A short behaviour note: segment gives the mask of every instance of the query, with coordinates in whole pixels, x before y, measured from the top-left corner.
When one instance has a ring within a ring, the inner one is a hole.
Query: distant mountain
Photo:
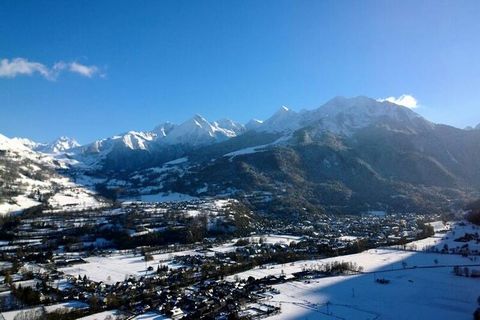
[[[268,119],[259,124],[255,130],[259,131],[276,132],[282,132],[293,131],[300,128],[302,120],[302,115],[295,112],[291,110],[284,106],[282,106],[277,112]]]
[[[143,158],[146,163],[150,162],[150,150],[154,144],[154,142],[159,136],[153,132],[145,132],[129,131],[129,132],[103,139],[69,150],[69,155],[78,161],[76,167],[86,168],[91,170],[114,169],[121,169],[123,166],[128,169]]]
[[[247,130],[246,129],[244,125],[238,122],[233,121],[229,119],[221,119],[216,121],[215,120],[215,125],[220,128],[230,131],[230,136],[236,136],[241,134],[245,132]]]
[[[23,138],[11,138],[11,139],[1,134],[0,135],[0,150],[1,150],[6,153],[7,152],[13,152],[18,153],[22,152],[27,153],[33,153],[31,147],[35,147],[39,144],[37,143],[36,143],[31,140]]]
[[[163,123],[154,128],[155,129],[151,132],[157,135],[159,137],[164,137],[168,135],[175,127],[176,125],[172,123],[168,122],[164,122],[166,123]]]
[[[242,132],[236,128],[236,124],[233,121],[223,120],[223,124],[227,124],[227,128],[223,127],[222,128],[218,122],[209,123],[206,119],[199,115],[195,115],[194,117],[175,127],[161,140],[158,141],[173,145],[178,144],[192,146],[199,146],[221,141],[228,139],[237,135],[237,131]]]
[[[480,166],[476,161],[480,155],[480,135],[478,131],[469,131],[432,123],[410,109],[388,102],[380,102],[366,97],[348,98],[339,97],[314,110],[297,113],[283,107],[270,118],[244,134],[223,143],[213,145],[203,163],[197,164],[173,184],[165,184],[166,190],[195,194],[196,189],[208,190],[207,194],[214,195],[229,190],[241,190],[245,192],[263,191],[279,195],[278,199],[285,202],[280,207],[295,211],[300,207],[321,209],[333,212],[348,212],[352,213],[374,209],[389,209],[413,211],[444,210],[470,199],[480,188]],[[221,149],[225,156],[219,156],[214,149]],[[258,141],[251,144],[246,141]],[[248,139],[242,138],[248,134]]]
[[[315,127],[320,132],[324,132],[328,131],[333,133],[340,134],[349,135],[360,129],[380,123],[387,125],[397,124],[399,129],[410,131],[420,130],[434,125],[410,109],[385,101],[381,102],[370,98],[360,96],[355,98],[336,97],[317,109],[297,113],[285,107],[280,108],[273,116],[257,126],[255,130],[259,131],[278,132],[292,132],[301,128],[311,126]]]
[[[331,100],[321,107],[315,110],[305,112],[302,123],[303,127],[313,125],[324,131],[349,135],[354,133],[358,130],[374,125],[390,126],[394,130],[401,130],[405,132],[417,132],[427,129],[431,129],[434,125],[410,109],[387,101],[379,101],[366,97],[361,96],[354,98],[337,97]]]
[[[65,210],[101,207],[107,204],[104,200],[96,196],[95,192],[73,182],[70,177],[58,174],[70,168],[69,163],[57,159],[51,154],[47,154],[30,149],[27,145],[38,148],[38,144],[15,138],[11,139],[0,134],[0,216],[9,213],[14,213],[34,207],[41,206],[45,208],[54,210],[59,209]]]
[[[46,146],[48,144],[40,143],[36,142],[31,140],[27,138],[21,138],[15,137],[10,139],[9,140],[9,141],[18,143],[30,149],[35,150],[38,148],[41,148]],[[5,136],[2,137],[6,138]]]
[[[252,205],[266,212],[300,213],[317,211],[355,213],[370,210],[416,211],[447,210],[451,207],[459,207],[480,195],[480,130],[465,130],[430,122],[406,107],[365,97],[346,98],[336,97],[316,109],[296,112],[283,106],[266,121],[252,120],[245,125],[229,120],[208,121],[199,114],[180,124],[163,123],[151,131],[143,132],[132,131],[82,146],[67,145],[63,150],[66,159],[57,154],[54,159],[67,165],[69,169],[63,171],[79,177],[83,175],[103,181],[110,188],[118,188],[125,196],[157,192],[176,192],[199,196],[225,194],[242,197],[249,194],[269,194],[266,201],[251,201]],[[9,142],[27,148],[38,148],[35,143],[19,139]]]
[[[105,154],[111,151],[118,149],[141,150],[147,150],[149,147],[149,142],[152,142],[156,137],[156,135],[151,133],[138,132],[134,131],[130,131],[123,134],[100,140],[98,140],[90,144],[86,145],[81,148],[83,152],[90,154]]]
[[[160,145],[182,145],[190,147],[197,147],[223,141],[241,134],[246,131],[245,127],[241,124],[227,119],[211,122],[199,115],[195,116],[179,125],[168,122],[160,124],[151,131],[144,132],[132,131],[104,139],[98,140],[82,147],[81,151],[85,153],[92,154],[96,153],[100,154],[104,154],[114,150],[118,151],[122,149],[137,150],[151,150],[156,148]]]
[[[247,131],[250,130],[254,130],[258,128],[262,125],[263,121],[256,119],[251,119],[250,121],[245,124],[245,128]]]
[[[142,132],[132,131],[111,137],[95,141],[89,144],[79,147],[69,149],[69,153],[80,162],[81,167],[85,164],[97,170],[103,167],[116,170],[123,169],[129,170],[158,165],[184,155],[187,151],[230,139],[245,132],[245,128],[242,124],[226,119],[210,122],[198,114],[190,119],[178,125],[167,122],[160,124],[151,131]]]
[[[46,153],[61,153],[80,146],[80,145],[75,139],[63,136],[50,143],[45,145],[40,145],[36,146],[33,148],[34,150]]]
[[[18,143],[34,151],[46,153],[62,153],[66,151],[80,146],[80,145],[75,139],[63,136],[55,140],[50,143],[42,143],[36,142],[26,138],[20,138],[16,137],[9,139],[12,142]]]

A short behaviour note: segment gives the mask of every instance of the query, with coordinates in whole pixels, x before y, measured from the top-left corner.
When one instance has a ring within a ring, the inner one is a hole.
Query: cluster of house
[[[124,313],[133,315],[151,311],[158,312],[172,318],[196,319],[202,316],[221,319],[233,315],[241,317],[259,318],[279,312],[278,308],[262,302],[274,293],[271,285],[289,280],[281,276],[271,276],[266,278],[231,281],[223,280],[227,276],[269,263],[280,263],[357,252],[368,248],[395,244],[416,239],[422,232],[418,220],[439,219],[436,215],[425,216],[412,213],[402,214],[388,214],[376,212],[360,216],[324,216],[320,219],[293,223],[273,221],[264,221],[243,238],[232,240],[234,233],[229,234],[226,225],[235,225],[235,212],[229,207],[236,204],[228,200],[196,200],[180,203],[125,203],[119,208],[77,213],[42,215],[35,218],[23,217],[6,234],[6,240],[0,242],[0,311],[23,308],[28,305],[18,289],[30,288],[32,301],[44,304],[56,304],[68,301],[80,301],[90,306],[89,312],[120,308]],[[159,253],[171,250],[180,251],[193,250],[199,254],[172,256],[170,262],[177,268],[167,268],[159,262],[157,267],[137,274],[115,283],[91,280],[85,275],[62,274],[59,269],[86,263],[89,257],[108,255],[113,251],[119,254],[144,252]],[[115,231],[125,232],[132,239],[150,234],[160,233],[166,229],[184,228],[189,220],[207,216],[204,222],[212,230],[224,226],[222,238],[204,238],[201,242],[173,246],[150,246],[119,252],[112,241],[100,236]],[[300,279],[317,275],[306,272],[292,277]],[[267,235],[298,235],[294,237],[285,236],[286,241],[276,241],[277,237]],[[474,237],[478,240],[478,233],[464,237]]]
[[[23,312],[32,320],[41,318],[50,307],[58,305],[62,303],[75,301],[80,303],[85,314],[112,309],[120,309],[123,314],[130,315],[142,314],[148,311],[154,311],[174,319],[198,319],[202,317],[225,319],[234,314],[249,314],[259,318],[279,312],[279,308],[262,303],[272,291],[271,284],[279,283],[280,279],[276,278],[256,280],[252,278],[247,281],[226,281],[216,277],[208,278],[197,273],[186,267],[173,270],[166,268],[159,268],[153,276],[147,276],[129,277],[123,281],[112,284],[92,281],[85,276],[73,276],[61,274],[49,266],[41,266],[28,262],[7,280],[4,276],[1,280],[4,292],[28,288],[39,294],[38,305],[33,307],[28,304],[18,300],[14,294],[0,294],[1,307],[0,311],[5,314],[12,313],[18,314]]]

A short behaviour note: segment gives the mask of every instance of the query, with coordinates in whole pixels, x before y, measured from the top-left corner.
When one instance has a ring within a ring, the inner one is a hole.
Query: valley
[[[477,210],[466,205],[479,197],[478,163],[474,160],[480,153],[480,130],[460,129],[430,122],[409,109],[392,103],[363,97],[349,98],[336,97],[317,109],[295,112],[283,107],[266,121],[253,120],[246,125],[229,120],[210,122],[198,115],[179,125],[165,123],[148,132],[132,131],[83,145],[65,136],[49,144],[0,136],[0,319],[253,319],[352,319],[468,318],[474,311],[480,267],[478,227],[464,220]]]

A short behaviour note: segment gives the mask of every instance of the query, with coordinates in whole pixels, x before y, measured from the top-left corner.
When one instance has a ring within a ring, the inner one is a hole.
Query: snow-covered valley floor
[[[477,299],[480,294],[480,278],[457,276],[452,272],[454,265],[469,265],[469,270],[480,270],[480,256],[461,257],[462,255],[404,251],[395,249],[375,249],[356,254],[319,260],[297,262],[289,265],[273,265],[263,269],[256,269],[240,273],[241,277],[262,277],[266,275],[280,275],[282,271],[286,275],[333,261],[354,262],[364,267],[364,273],[357,275],[347,275],[300,281],[289,282],[274,286],[280,293],[266,300],[266,303],[281,307],[281,313],[268,318],[273,320],[280,319],[432,319],[470,319],[477,306]],[[451,231],[446,234],[436,234],[433,239],[445,237],[451,240]],[[375,279],[387,279],[390,283],[383,284],[376,282]],[[429,240],[421,240],[423,246]],[[457,235],[465,228],[455,231]],[[436,240],[429,243],[442,244]]]
[[[404,247],[392,247],[372,249],[360,253],[323,259],[297,261],[292,263],[264,265],[226,278],[231,282],[239,278],[245,279],[249,277],[260,278],[271,275],[277,276],[285,275],[287,279],[292,278],[294,273],[306,270],[320,270],[321,266],[334,261],[352,262],[363,268],[362,273],[312,279],[305,281],[290,281],[274,286],[280,293],[269,296],[260,302],[282,308],[281,312],[268,319],[416,319],[471,319],[480,293],[480,278],[458,276],[453,273],[453,266],[467,266],[470,272],[480,271],[480,256],[476,255],[444,254],[438,252],[446,245],[455,251],[467,244],[471,251],[478,252],[480,245],[477,241],[459,242],[454,240],[466,233],[479,232],[479,228],[472,225],[453,224],[447,228],[435,227],[437,233],[429,238],[410,243]],[[87,263],[61,269],[65,273],[73,275],[87,275],[90,279],[111,284],[120,281],[131,275],[136,276],[154,273],[157,265],[167,265],[172,268],[179,267],[172,262],[174,256],[206,254],[191,250],[153,255],[153,261],[145,262],[142,256],[118,253],[110,255],[86,258]],[[269,243],[288,243],[297,239],[291,236],[271,235],[266,238]],[[235,250],[234,240],[221,245],[215,246],[208,254]],[[385,279],[387,283],[379,283],[375,279]]]
[[[298,281],[285,283],[275,286],[281,293],[273,296],[269,303],[281,307],[281,313],[270,319],[434,319],[471,319],[480,289],[480,279],[455,276],[452,271],[452,267],[422,268],[413,266],[434,265],[434,259],[438,259],[440,264],[474,264],[459,256],[447,256],[438,254],[418,253],[406,253],[398,251],[378,250],[371,250],[357,255],[340,257],[344,261],[355,261],[360,265],[370,265],[369,270],[381,270],[382,272],[348,276],[340,276],[324,278],[303,282]],[[374,281],[378,278],[388,279],[391,283],[381,284]],[[402,269],[400,261],[404,261],[408,264],[406,269]]]

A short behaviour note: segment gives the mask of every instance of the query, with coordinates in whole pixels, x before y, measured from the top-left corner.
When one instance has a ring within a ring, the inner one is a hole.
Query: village
[[[280,314],[282,307],[270,301],[279,292],[276,286],[293,281],[305,281],[332,276],[362,274],[365,266],[359,263],[337,260],[323,263],[324,259],[360,254],[370,249],[390,247],[403,252],[428,251],[478,257],[478,246],[470,247],[461,242],[479,242],[478,232],[456,234],[460,240],[438,248],[427,240],[436,232],[449,232],[448,224],[440,222],[445,218],[438,214],[430,214],[370,212],[359,216],[326,216],[320,221],[306,221],[294,224],[267,223],[234,199],[208,199],[165,203],[125,202],[115,208],[70,213],[37,213],[2,218],[0,250],[0,319],[10,320],[31,319],[134,319],[138,316],[152,315],[151,319],[257,319]]]

